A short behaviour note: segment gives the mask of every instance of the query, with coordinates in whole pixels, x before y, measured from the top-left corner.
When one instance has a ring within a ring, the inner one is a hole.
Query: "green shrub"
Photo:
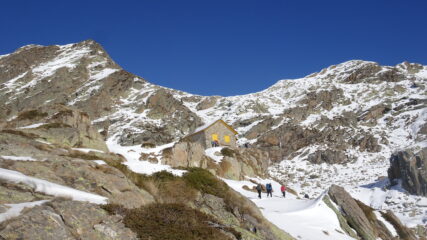
[[[21,131],[12,129],[4,129],[0,131],[2,133],[6,133],[15,135],[20,136],[31,139],[35,139],[39,137],[38,135],[31,133]]]
[[[235,151],[229,148],[225,147],[221,149],[221,153],[223,156],[234,157],[235,155]]]
[[[158,172],[156,172],[150,176],[149,177],[153,178],[155,180],[160,181],[162,182],[175,180],[177,177],[171,173],[165,170]]]
[[[36,128],[37,129],[45,129],[47,130],[53,128],[72,128],[72,126],[64,123],[46,123],[48,124],[44,124]]]
[[[231,232],[237,239],[241,238],[240,234],[233,230],[221,224],[211,217],[195,209],[190,208],[182,204],[159,204],[155,203],[136,209],[125,209],[118,205],[104,205],[103,208],[110,213],[124,216],[124,225],[129,228],[138,235],[139,239],[162,240],[202,240],[206,239],[215,240],[219,240],[232,239],[221,231]]]
[[[190,168],[183,176],[184,179],[189,185],[203,193],[214,195],[218,197],[224,198],[225,195],[228,190],[229,189],[227,185],[205,169],[199,168]]]
[[[73,158],[77,158],[87,160],[104,160],[103,158],[93,153],[89,152],[84,152],[76,150],[68,150],[70,151],[66,154],[62,154],[62,156],[67,156]]]
[[[38,118],[43,118],[48,116],[48,114],[44,112],[41,112],[37,110],[28,110],[30,111],[25,111],[20,113],[17,117],[16,119],[19,120],[30,120]]]

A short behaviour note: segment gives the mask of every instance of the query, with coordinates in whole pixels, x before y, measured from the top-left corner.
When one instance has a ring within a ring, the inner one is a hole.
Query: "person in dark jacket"
[[[286,196],[286,188],[283,184],[281,187],[281,191],[283,195],[284,199]]]
[[[261,194],[262,188],[261,184],[257,183],[259,184],[256,186],[256,189],[258,193],[258,196],[261,200]]]
[[[267,183],[266,185],[267,197],[270,195],[271,198],[272,196],[272,191],[273,191],[271,183]]]

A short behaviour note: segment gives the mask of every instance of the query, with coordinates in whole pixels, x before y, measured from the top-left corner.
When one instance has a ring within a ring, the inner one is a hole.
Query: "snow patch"
[[[2,158],[7,160],[18,161],[38,161],[38,160],[28,156],[0,156]]]
[[[205,150],[205,155],[209,157],[214,160],[217,164],[221,163],[224,157],[223,155],[222,157],[221,150],[224,148],[222,147],[212,147],[214,148],[209,148]]]
[[[40,200],[42,201],[27,202],[15,204],[6,204],[4,205],[10,208],[5,212],[4,213],[0,213],[0,223],[7,220],[20,215],[21,211],[25,208],[31,208],[35,206],[41,205],[46,202],[48,202],[48,200]]]
[[[72,150],[75,150],[87,153],[91,152],[95,152],[104,153],[106,152],[100,150],[88,148],[72,148]]]
[[[137,173],[146,174],[150,175],[156,172],[163,171],[167,171],[173,174],[179,176],[183,176],[181,175],[187,171],[182,170],[172,169],[169,165],[165,165],[160,163],[154,163],[147,161],[140,160],[142,153],[151,154],[158,157],[159,161],[161,158],[161,152],[165,149],[173,146],[175,143],[166,144],[155,148],[143,148],[139,145],[135,146],[122,146],[115,141],[113,136],[107,140],[107,145],[111,152],[117,153],[123,155],[127,161],[123,163],[128,166],[129,169]]]
[[[34,124],[22,127],[18,127],[17,129],[30,129],[37,128],[46,124],[47,123],[37,123],[35,124]]]
[[[78,190],[68,187],[57,184],[44,180],[28,176],[16,171],[0,168],[0,179],[16,183],[22,183],[28,185],[36,190],[34,191],[45,193],[45,194],[60,197],[68,197],[74,200],[79,201],[86,201],[97,204],[107,204],[107,198],[94,194]]]
[[[106,165],[106,162],[102,160],[95,160],[93,161],[99,165]]]

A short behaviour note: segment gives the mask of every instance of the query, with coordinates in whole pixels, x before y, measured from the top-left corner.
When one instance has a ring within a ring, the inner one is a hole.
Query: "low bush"
[[[46,123],[48,124],[44,124],[36,128],[37,129],[46,129],[46,130],[54,128],[72,128],[72,126],[64,123]]]
[[[39,135],[34,134],[12,129],[4,129],[0,131],[1,133],[5,133],[21,136],[26,138],[35,139],[39,137]]]
[[[103,159],[102,159],[98,156],[93,154],[79,151],[71,151],[67,154],[64,154],[64,156],[68,156],[69,157],[82,159],[87,160],[105,160]]]
[[[44,112],[42,112],[38,110],[30,110],[19,113],[19,114],[16,119],[17,120],[30,120],[38,118],[43,118],[48,116],[48,114]]]
[[[218,197],[224,198],[226,193],[229,189],[227,185],[212,174],[208,170],[200,168],[190,168],[183,176],[184,180],[192,187],[198,190],[203,193],[214,195]]]
[[[124,225],[129,228],[137,234],[140,239],[161,240],[203,240],[205,239],[216,240],[232,239],[223,233],[223,231],[233,234],[237,239],[241,238],[240,234],[233,230],[221,224],[211,217],[195,209],[190,208],[182,204],[157,204],[152,204],[136,209],[129,210],[117,205],[104,205],[103,208],[107,211],[113,214],[119,214],[124,216]]]
[[[225,147],[221,149],[221,153],[223,156],[234,157],[235,155],[235,151],[229,148]]]
[[[175,180],[178,177],[167,171],[163,170],[164,171],[157,172],[151,175],[150,177],[155,180],[160,181],[162,182]]]

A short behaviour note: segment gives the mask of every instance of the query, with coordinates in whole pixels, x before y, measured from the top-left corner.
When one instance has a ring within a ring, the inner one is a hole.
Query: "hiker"
[[[272,190],[273,192],[271,183],[267,183],[266,185],[267,195],[268,198],[269,194],[271,198],[272,196]]]
[[[286,188],[283,184],[281,187],[281,191],[283,195],[284,199],[286,196]]]
[[[249,148],[249,144],[247,143],[245,143],[244,146],[245,148]]]
[[[215,143],[215,147],[219,147],[219,143],[218,140],[215,140],[214,143]]]
[[[261,184],[257,183],[259,184],[256,186],[256,189],[258,193],[258,196],[261,200],[261,194],[262,188]]]

